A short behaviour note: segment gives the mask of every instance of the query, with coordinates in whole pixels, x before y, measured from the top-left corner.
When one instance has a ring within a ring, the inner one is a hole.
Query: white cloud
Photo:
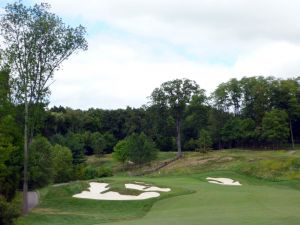
[[[300,23],[300,1],[296,0],[281,1],[277,0],[188,0],[184,1],[176,0],[91,0],[87,1],[77,0],[47,0],[52,6],[54,12],[70,21],[80,21],[89,28],[89,51],[71,57],[64,65],[63,69],[55,74],[56,81],[52,88],[52,105],[66,105],[77,108],[99,107],[104,108],[122,108],[128,105],[138,107],[148,102],[146,97],[150,95],[153,89],[165,81],[172,79],[185,77],[196,80],[200,86],[210,92],[220,83],[234,77],[250,76],[254,75],[297,76],[300,68]],[[105,27],[99,26],[103,23]],[[38,2],[43,0],[33,0]]]

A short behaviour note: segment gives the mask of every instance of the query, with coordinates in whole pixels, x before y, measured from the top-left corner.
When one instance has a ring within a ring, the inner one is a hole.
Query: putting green
[[[18,224],[31,225],[64,225],[68,224],[89,225],[102,224],[105,222],[114,225],[152,225],[156,224],[163,225],[259,225],[299,225],[300,217],[300,189],[292,188],[290,184],[283,185],[279,183],[265,182],[231,173],[227,172],[219,172],[215,173],[199,174],[175,177],[141,178],[131,178],[129,179],[150,182],[160,186],[169,187],[176,192],[176,196],[163,196],[161,200],[156,200],[115,202],[111,201],[80,200],[71,198],[72,194],[71,186],[67,189],[57,189],[50,188],[47,193],[57,193],[50,200],[50,195],[45,195],[40,206],[36,209],[26,218],[22,218]],[[231,178],[241,182],[243,186],[226,186],[207,183],[206,176],[225,177]],[[115,181],[128,181],[129,178],[111,178]]]

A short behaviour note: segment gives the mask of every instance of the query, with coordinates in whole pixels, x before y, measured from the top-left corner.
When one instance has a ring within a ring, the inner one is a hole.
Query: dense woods
[[[275,149],[279,147],[293,148],[294,144],[299,142],[300,135],[299,131],[300,105],[300,85],[298,79],[277,79],[270,77],[245,77],[240,80],[232,79],[225,83],[220,84],[210,97],[203,91],[192,96],[190,101],[185,107],[182,118],[182,129],[181,133],[183,150],[201,150],[201,144],[205,143],[204,136],[208,140],[205,146],[214,149],[239,147],[244,148],[266,148]],[[155,103],[139,108],[131,108],[112,110],[96,109],[92,108],[87,110],[73,109],[66,107],[54,107],[43,111],[40,128],[36,132],[48,138],[52,143],[68,145],[73,151],[77,152],[69,141],[76,138],[81,145],[82,154],[93,154],[110,153],[117,142],[134,133],[144,133],[153,140],[158,148],[162,151],[176,151],[176,119],[171,108]]]

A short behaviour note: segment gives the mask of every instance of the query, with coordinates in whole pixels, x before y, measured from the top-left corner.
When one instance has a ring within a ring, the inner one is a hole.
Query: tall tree
[[[291,141],[292,147],[294,150],[294,145],[293,124],[294,120],[300,115],[300,106],[299,97],[300,91],[299,80],[295,79],[289,79],[285,80],[277,80],[272,82],[271,91],[271,99],[270,99],[272,106],[278,109],[281,109],[286,111],[288,115],[290,134]]]
[[[168,108],[172,113],[176,121],[177,142],[178,156],[182,156],[181,145],[181,125],[183,114],[187,104],[189,103],[194,95],[197,95],[205,90],[200,89],[198,84],[194,81],[187,79],[176,79],[174,80],[163,83],[159,88],[154,89],[150,97],[153,105],[158,105],[162,107]]]
[[[262,121],[262,138],[264,139],[268,142],[272,143],[274,149],[275,145],[278,149],[279,145],[279,144],[284,143],[287,139],[289,135],[288,116],[288,114],[283,110],[274,109],[266,113]]]
[[[19,103],[24,105],[24,173],[23,196],[23,213],[27,215],[28,209],[27,197],[28,183],[28,134],[34,127],[34,116],[32,111],[32,107],[46,102],[49,91],[49,87],[55,70],[59,69],[61,63],[77,50],[87,50],[87,43],[85,39],[85,28],[81,26],[75,28],[65,25],[59,17],[49,11],[51,6],[45,3],[37,4],[32,7],[28,7],[20,2],[16,2],[5,7],[5,12],[0,19],[0,24],[1,34],[4,40],[4,56],[11,69],[11,72],[16,86],[15,95]]]

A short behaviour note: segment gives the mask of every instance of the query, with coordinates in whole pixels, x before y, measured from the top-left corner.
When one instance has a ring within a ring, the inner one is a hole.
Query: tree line
[[[206,148],[216,149],[229,148],[272,148],[285,147],[294,148],[295,142],[298,143],[300,138],[299,126],[300,110],[300,83],[298,78],[292,79],[277,79],[273,77],[245,77],[239,80],[232,79],[225,83],[220,84],[209,97],[203,89],[198,88],[198,91],[190,95],[190,99],[178,107],[168,105],[153,100],[151,104],[136,108],[128,107],[124,109],[108,110],[91,108],[87,110],[73,109],[66,107],[54,107],[44,111],[39,132],[44,136],[53,141],[76,134],[80,136],[83,141],[83,154],[89,154],[110,153],[117,142],[134,133],[143,133],[152,139],[161,151],[175,151],[177,147],[178,113],[180,117],[180,138],[183,150],[200,150]],[[168,81],[175,84],[179,82],[189,81],[187,79]],[[150,96],[157,95],[157,88]]]

